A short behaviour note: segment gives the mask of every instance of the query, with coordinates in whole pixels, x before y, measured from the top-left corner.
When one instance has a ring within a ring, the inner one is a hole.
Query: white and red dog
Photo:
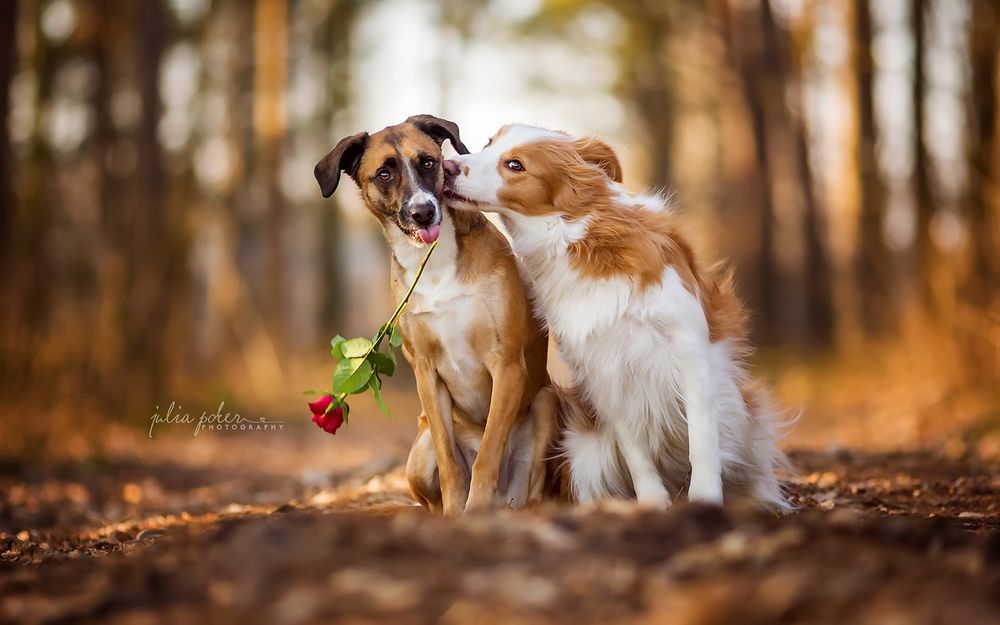
[[[576,379],[575,388],[562,397],[562,451],[568,464],[568,486],[574,499],[585,502],[608,497],[635,497],[642,503],[665,509],[680,492],[690,472],[687,499],[721,504],[724,497],[745,497],[771,508],[788,508],[774,471],[786,462],[776,443],[779,422],[764,392],[754,384],[742,363],[748,351],[744,313],[728,274],[699,266],[663,197],[630,193],[621,186],[620,164],[610,147],[596,139],[575,139],[563,133],[519,125],[504,126],[480,153],[459,156],[444,164],[447,194],[456,208],[499,212],[533,290],[534,298]]]

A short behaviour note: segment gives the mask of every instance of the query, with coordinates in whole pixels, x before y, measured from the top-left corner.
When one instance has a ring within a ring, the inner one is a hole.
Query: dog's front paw
[[[637,505],[642,508],[661,511],[667,510],[673,503],[669,494],[666,490],[656,491],[642,493],[637,496]]]
[[[462,515],[464,511],[462,504],[458,501],[450,501],[443,504],[442,511],[445,517],[457,517]]]
[[[659,476],[654,475],[650,475],[645,479],[639,479],[635,481],[634,485],[636,496],[636,501],[640,507],[657,510],[665,510],[670,507],[672,501],[669,493]]]
[[[495,494],[479,494],[472,492],[465,506],[465,512],[468,513],[487,511],[493,510],[496,506],[495,498]]]
[[[445,516],[453,517],[457,517],[462,515],[465,509],[467,493],[464,489],[450,489],[446,492],[442,493],[442,511]]]
[[[693,475],[688,493],[688,500],[691,502],[697,502],[718,505],[723,505],[723,496],[721,479],[717,477],[714,479],[697,479]]]

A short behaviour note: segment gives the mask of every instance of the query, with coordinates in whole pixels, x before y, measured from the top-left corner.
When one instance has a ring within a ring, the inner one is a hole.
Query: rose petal
[[[327,419],[326,423],[322,426],[327,433],[334,434],[340,428],[344,421],[343,416],[343,408],[339,406],[326,415]]]
[[[322,415],[326,413],[329,406],[333,400],[333,396],[329,395],[325,395],[317,400],[308,404],[309,407],[313,415]]]

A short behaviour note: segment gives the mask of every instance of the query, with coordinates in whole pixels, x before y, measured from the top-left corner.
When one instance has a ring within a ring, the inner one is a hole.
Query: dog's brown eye
[[[429,170],[433,168],[436,163],[434,159],[428,157],[423,160],[422,165],[425,170]]]
[[[391,180],[391,172],[386,169],[382,169],[377,172],[377,178],[384,182]]]
[[[511,159],[513,160],[509,160],[504,164],[507,168],[513,171],[524,171],[524,168],[521,162],[515,159]]]

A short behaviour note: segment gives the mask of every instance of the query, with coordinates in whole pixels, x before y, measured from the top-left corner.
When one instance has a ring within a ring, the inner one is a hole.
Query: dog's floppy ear
[[[420,130],[432,138],[440,145],[447,138],[459,154],[469,154],[468,148],[464,145],[460,139],[458,125],[454,122],[430,115],[416,115],[408,118],[406,122],[415,125]]]
[[[346,172],[353,178],[356,174],[369,137],[366,131],[341,139],[332,150],[318,162],[314,170],[314,174],[321,188],[324,198],[329,198],[337,188],[342,170]]]
[[[623,178],[621,165],[613,149],[601,140],[591,137],[573,141],[574,149],[583,160],[599,167],[615,182],[621,183]]]

